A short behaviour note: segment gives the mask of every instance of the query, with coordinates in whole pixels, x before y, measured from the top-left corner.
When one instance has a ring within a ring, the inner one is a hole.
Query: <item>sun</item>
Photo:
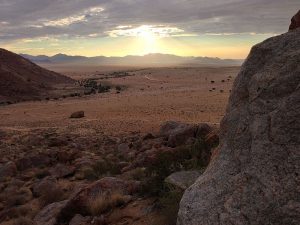
[[[145,25],[146,26],[141,26],[137,36],[138,36],[144,39],[145,41],[150,42],[154,42],[156,39],[155,33],[152,31],[150,27]]]
[[[153,30],[152,31],[151,26],[145,25],[138,27],[137,30],[136,35],[143,43],[143,50],[145,54],[152,53],[156,51],[157,51],[157,36]]]

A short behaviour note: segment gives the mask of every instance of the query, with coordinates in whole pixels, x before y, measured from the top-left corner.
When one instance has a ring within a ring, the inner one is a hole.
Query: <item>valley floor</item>
[[[71,132],[80,133],[92,133],[95,131],[99,131],[109,134],[113,134],[133,132],[149,132],[157,130],[160,124],[165,121],[172,120],[193,123],[205,122],[213,124],[218,124],[223,117],[233,81],[239,69],[238,67],[227,67],[225,68],[160,68],[131,70],[130,76],[119,78],[111,78],[103,80],[103,82],[124,86],[125,90],[118,94],[113,90],[109,93],[80,97],[63,99],[52,101],[30,102],[25,102],[8,106],[0,107],[0,124],[1,128],[19,129],[42,128],[55,127],[65,129]],[[68,119],[71,113],[80,110],[85,111],[86,118],[78,120],[72,120]],[[101,77],[101,71],[86,73],[84,77],[94,78]],[[65,73],[78,79],[78,75],[74,72]]]

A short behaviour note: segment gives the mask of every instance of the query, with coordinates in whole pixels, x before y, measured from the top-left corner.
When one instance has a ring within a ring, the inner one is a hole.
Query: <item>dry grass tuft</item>
[[[117,192],[113,192],[115,193],[109,193],[102,195],[100,195],[95,198],[89,200],[88,205],[88,209],[91,215],[96,216],[98,216],[109,211],[114,208],[122,206],[126,204],[126,196],[123,195]]]
[[[53,188],[46,188],[42,194],[41,198],[40,199],[40,206],[43,207],[52,203],[55,202],[61,201],[65,199],[65,195],[62,189],[58,186],[57,186]]]

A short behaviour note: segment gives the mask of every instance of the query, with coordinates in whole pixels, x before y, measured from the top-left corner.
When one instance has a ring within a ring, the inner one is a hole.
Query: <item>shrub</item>
[[[131,178],[135,180],[139,180],[137,181],[143,180],[146,176],[145,172],[145,168],[138,168],[134,169],[131,173]]]
[[[96,162],[92,167],[93,168],[89,168],[84,171],[84,177],[89,180],[96,180],[104,176],[115,175],[119,174],[121,173],[120,168],[118,165],[119,164],[112,163],[109,161],[98,161],[100,162]]]
[[[119,207],[125,204],[126,203],[126,199],[125,196],[117,192],[113,192],[115,193],[111,193],[101,194],[99,195],[95,198],[91,198],[88,202],[88,203],[87,207],[89,212],[92,216],[98,216],[102,214],[107,212],[116,207]]]
[[[116,86],[115,88],[117,91],[121,91],[122,90],[121,86]]]
[[[98,88],[98,93],[102,93],[109,92],[111,88],[110,86],[105,86],[99,85]]]
[[[142,181],[141,194],[144,195],[155,196],[159,196],[165,191],[164,182],[165,178],[174,172],[182,170],[184,168],[183,163],[190,158],[189,148],[178,148],[172,152],[160,152],[157,156],[156,162],[150,164],[145,170],[146,176],[145,180]]]
[[[35,175],[36,178],[41,179],[45,177],[50,175],[50,171],[49,173],[48,169],[42,169],[38,171],[37,172]]]
[[[57,186],[53,188],[46,188],[43,192],[41,198],[39,199],[40,203],[40,206],[43,207],[52,203],[64,200],[64,193],[60,187],[58,186]]]

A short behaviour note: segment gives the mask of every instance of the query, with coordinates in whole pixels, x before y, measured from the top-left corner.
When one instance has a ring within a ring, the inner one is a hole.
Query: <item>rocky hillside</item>
[[[108,136],[102,133],[94,135],[74,133],[73,129],[43,128],[39,129],[25,130],[0,129],[0,225],[115,225],[119,224],[142,225],[174,225],[176,220],[178,204],[184,190],[193,183],[207,165],[211,154],[211,149],[218,145],[218,129],[205,124],[187,124],[170,121],[163,124],[159,133],[136,133],[114,136]]]
[[[0,101],[17,101],[24,100],[35,99],[43,95],[54,86],[58,84],[67,83],[73,82],[70,78],[42,68],[33,63],[26,59],[18,55],[8,51],[4,49],[0,49]]]
[[[253,47],[235,82],[226,115],[221,124],[220,146],[204,175],[199,178],[185,193],[181,202],[177,225],[233,224],[245,224],[258,225],[263,224],[284,225],[293,225],[300,224],[300,197],[299,190],[300,184],[299,175],[300,153],[300,33],[299,28],[282,35],[271,38]]]

